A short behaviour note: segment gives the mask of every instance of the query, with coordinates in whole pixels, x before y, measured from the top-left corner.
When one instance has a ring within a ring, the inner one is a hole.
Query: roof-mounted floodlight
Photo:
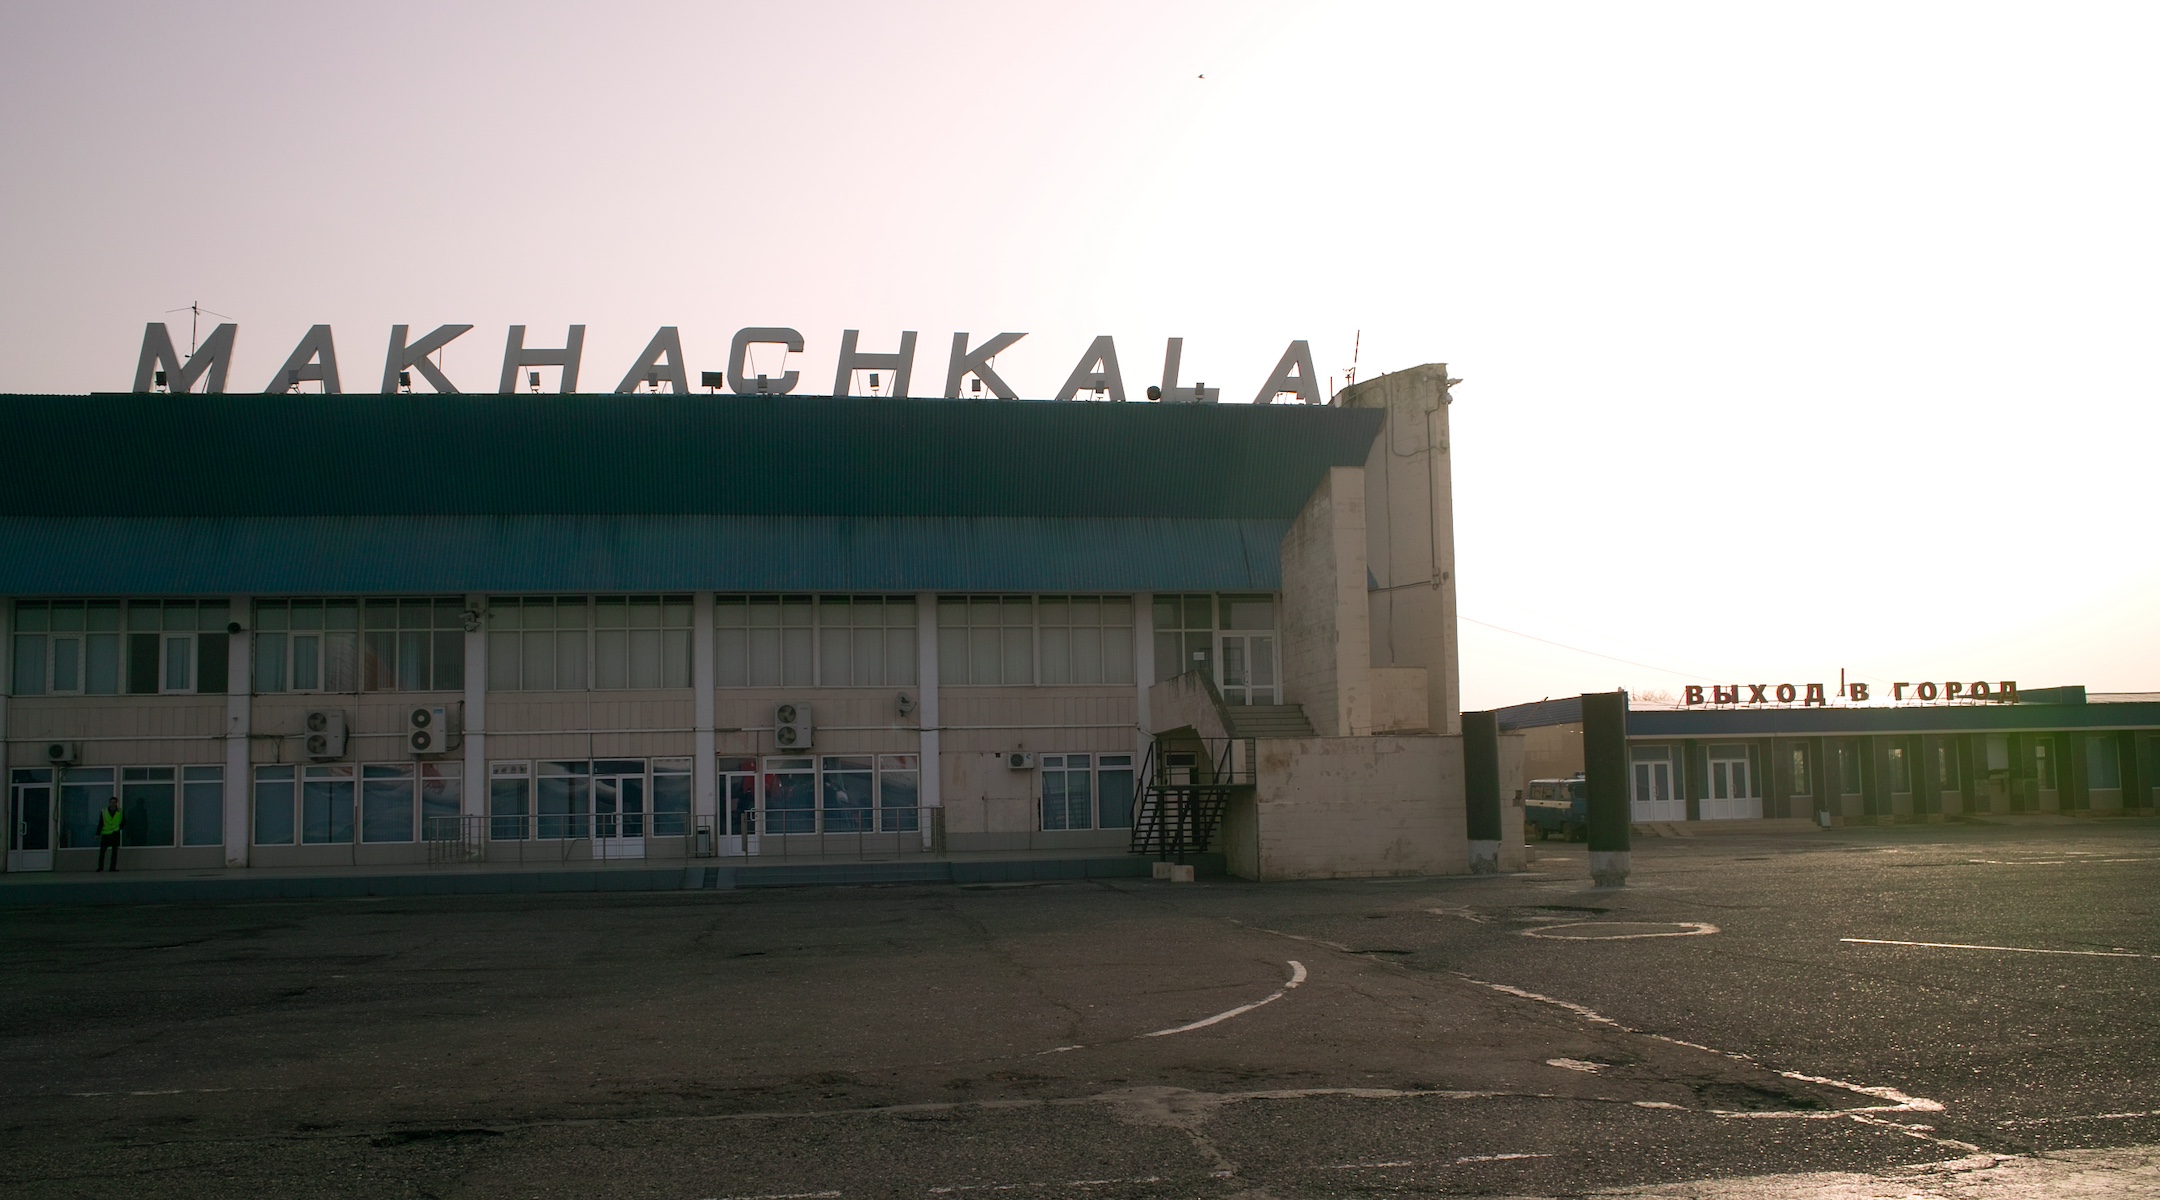
[[[715,392],[721,387],[725,385],[725,372],[713,371],[703,371],[700,377],[700,384],[710,391]]]
[[[528,371],[528,378],[529,386],[532,392],[539,393],[541,386],[541,377],[539,372],[535,371]]]

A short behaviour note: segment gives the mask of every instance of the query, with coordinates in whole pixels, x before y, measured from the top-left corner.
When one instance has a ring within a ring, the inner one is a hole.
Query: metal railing
[[[737,812],[731,815],[723,855],[746,854],[761,858],[851,858],[861,861],[940,855],[947,849],[943,808],[925,806],[864,809],[792,809]]]
[[[486,861],[485,818],[477,815],[423,817],[423,839],[426,843],[430,865],[477,862]]]

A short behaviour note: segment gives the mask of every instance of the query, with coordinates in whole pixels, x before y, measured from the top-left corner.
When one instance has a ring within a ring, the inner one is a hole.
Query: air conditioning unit
[[[45,760],[50,766],[63,767],[72,766],[81,759],[81,744],[77,742],[50,742],[45,744],[44,753]]]
[[[1009,769],[1016,770],[1030,770],[1036,768],[1036,757],[1033,752],[1019,751],[1011,751],[1006,756],[1006,762]]]
[[[781,751],[809,750],[813,746],[814,730],[811,708],[806,704],[782,703],[775,708],[775,743]]]
[[[347,725],[344,710],[310,710],[305,714],[304,727],[305,754],[311,759],[326,760],[342,758],[346,754]]]
[[[454,751],[462,746],[461,710],[459,706],[422,706],[409,709],[405,739],[408,752],[416,756],[432,756]]]

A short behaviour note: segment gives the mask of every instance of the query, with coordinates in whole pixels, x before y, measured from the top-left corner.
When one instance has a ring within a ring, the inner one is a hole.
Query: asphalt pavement
[[[1540,844],[1526,874],[1280,884],[1141,881],[42,908],[1,911],[0,1192],[10,1196],[294,1196],[966,1197],[976,1192],[1050,1197],[1492,1195],[1959,1197],[2160,1195],[2160,822],[2121,819],[2026,827],[1942,825],[1638,841],[1629,887],[1592,888],[1581,847]]]

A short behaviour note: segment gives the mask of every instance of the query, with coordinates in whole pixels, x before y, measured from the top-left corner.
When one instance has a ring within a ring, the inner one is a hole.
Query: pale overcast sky
[[[473,323],[446,359],[460,388],[492,389],[508,324],[556,345],[570,322],[589,325],[583,387],[610,389],[658,325],[681,326],[692,371],[721,368],[734,329],[777,324],[804,332],[803,391],[826,391],[841,330],[856,327],[871,350],[921,331],[915,393],[937,394],[951,333],[1028,332],[998,365],[1024,396],[1048,395],[1096,334],[1113,334],[1134,393],[1159,376],[1165,337],[1184,337],[1184,372],[1245,401],[1294,337],[1339,381],[1361,331],[1361,375],[1441,360],[1463,379],[1452,414],[1466,708],[1614,687],[1678,690],[1688,682],[1980,679],[2160,690],[2160,555],[2154,551],[2160,74],[2151,5],[1077,4],[48,4],[8,0],[0,15],[0,390],[125,390],[145,323],[196,300],[241,325],[231,390],[260,389],[311,323],[333,324],[348,391],[375,386],[390,324]]]

